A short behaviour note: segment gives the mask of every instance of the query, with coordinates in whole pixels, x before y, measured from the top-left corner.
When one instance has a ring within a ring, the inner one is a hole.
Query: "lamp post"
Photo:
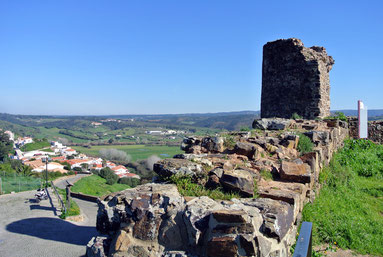
[[[46,181],[45,188],[49,187],[48,186],[48,164],[51,159],[49,158],[51,157],[46,156],[45,160],[46,164],[46,172],[45,176],[46,174],[45,178],[46,176]]]

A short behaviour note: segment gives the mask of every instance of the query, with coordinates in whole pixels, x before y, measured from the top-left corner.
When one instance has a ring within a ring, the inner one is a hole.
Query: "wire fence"
[[[31,190],[35,190],[41,187],[42,186],[42,182],[41,178],[37,178],[28,176],[23,176],[15,174],[16,173],[12,174],[7,173],[4,171],[0,171],[0,194],[8,194],[12,192],[18,192]]]

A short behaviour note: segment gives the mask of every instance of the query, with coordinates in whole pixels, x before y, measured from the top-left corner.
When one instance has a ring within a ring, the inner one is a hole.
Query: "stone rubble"
[[[207,188],[217,188],[238,192],[242,198],[228,200],[214,200],[206,196],[196,197],[181,196],[178,191],[176,185],[164,183],[150,183],[110,195],[100,200],[97,221],[97,229],[109,237],[94,237],[87,246],[87,256],[178,256],[183,257],[190,256],[289,256],[289,248],[295,242],[297,227],[304,204],[313,200],[319,188],[318,178],[320,170],[329,162],[333,153],[342,146],[343,141],[348,135],[347,123],[312,120],[283,120],[284,130],[258,130],[250,132],[233,132],[214,137],[191,137],[184,140],[182,147],[185,153],[170,159],[161,160],[154,165],[155,172],[163,179],[173,176],[190,176]],[[301,155],[298,151],[299,133],[307,135],[314,144],[313,152]],[[257,119],[253,124],[280,124],[280,119]]]

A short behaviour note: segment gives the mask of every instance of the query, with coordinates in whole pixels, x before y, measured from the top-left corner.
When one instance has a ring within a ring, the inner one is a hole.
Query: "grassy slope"
[[[23,151],[29,151],[38,150],[43,148],[50,147],[50,143],[47,141],[35,141],[35,142],[24,145],[21,149]]]
[[[114,192],[116,192],[124,190],[128,188],[131,188],[127,185],[122,184],[118,184],[110,185],[106,184],[106,180],[96,175],[92,175],[92,176],[85,177],[76,182],[72,188],[70,189],[74,192],[79,192],[90,195],[97,196],[101,196]]]
[[[321,174],[321,179],[325,184],[314,203],[306,205],[303,211],[303,219],[314,223],[313,235],[315,244],[328,243],[333,245],[335,241],[341,248],[352,249],[358,252],[383,256],[383,145],[374,145],[366,141],[346,140],[345,148],[335,154],[329,167],[323,170]]]
[[[99,151],[104,148],[112,148],[124,151],[131,156],[133,161],[141,159],[145,159],[152,155],[157,155],[161,158],[173,157],[173,155],[183,153],[179,147],[161,146],[134,145],[104,145],[102,146],[91,146],[91,148],[80,147],[78,146],[73,146],[74,149],[88,155],[93,156],[99,156]]]
[[[67,209],[66,217],[71,216],[75,216],[80,215],[81,211],[80,212],[80,208],[73,198],[71,198],[70,202],[71,204],[70,209]],[[66,196],[66,191],[63,189],[59,189],[58,187],[58,191],[61,196],[61,198],[64,202],[64,203],[67,207]]]

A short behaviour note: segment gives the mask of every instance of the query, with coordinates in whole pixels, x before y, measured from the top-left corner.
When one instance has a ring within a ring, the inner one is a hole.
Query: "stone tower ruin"
[[[329,73],[334,63],[333,57],[328,56],[325,48],[314,46],[309,48],[305,48],[301,40],[294,38],[282,39],[267,43],[263,48],[262,88],[261,105],[261,118],[268,118],[272,117],[289,118],[295,113],[307,119],[323,118],[330,115],[330,88]]]

